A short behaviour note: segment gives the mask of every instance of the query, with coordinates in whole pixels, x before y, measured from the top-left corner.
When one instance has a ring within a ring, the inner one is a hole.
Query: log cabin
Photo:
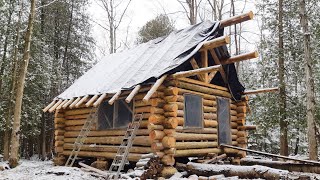
[[[142,114],[143,118],[141,122],[128,157],[128,161],[138,161],[143,154],[153,153],[159,156],[163,164],[170,169],[176,162],[184,158],[204,156],[211,154],[227,154],[236,160],[246,156],[245,152],[228,148],[221,148],[219,144],[227,144],[245,148],[247,144],[247,130],[255,129],[255,126],[246,125],[246,116],[248,100],[245,89],[239,81],[234,63],[259,57],[257,51],[234,56],[230,56],[226,45],[230,43],[230,37],[224,34],[224,27],[229,26],[252,19],[254,13],[250,12],[217,22],[206,21],[172,33],[166,37],[155,39],[123,52],[112,54],[100,61],[60,95],[55,98],[43,111],[54,113],[55,143],[55,164],[63,165],[72,151],[75,142],[88,117],[92,113],[97,114],[89,133],[82,146],[78,156],[95,158],[99,161],[103,162],[113,159],[121,142],[127,127],[136,114]],[[252,91],[247,93],[257,93]]]

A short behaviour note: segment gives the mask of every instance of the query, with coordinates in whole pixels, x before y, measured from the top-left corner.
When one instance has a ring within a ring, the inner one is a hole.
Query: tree
[[[310,34],[308,26],[308,18],[306,12],[305,4],[305,0],[299,0],[300,6],[300,18],[301,18],[300,22],[302,29],[303,35],[304,49],[305,71],[305,75],[307,90],[307,103],[306,101],[307,109],[307,122],[308,136],[309,158],[312,160],[317,160],[318,158],[318,152],[316,136],[315,114],[315,95],[314,78],[312,70],[313,66],[314,68],[313,63],[311,58],[310,41]]]
[[[124,1],[114,2],[118,0],[98,0],[101,2],[103,9],[107,12],[107,16],[108,20],[107,27],[103,27],[109,32],[109,45],[110,43],[109,52],[110,54],[115,53],[118,47],[117,46],[117,31],[119,27],[122,22],[124,16],[131,2],[131,0],[128,0],[123,11],[121,11],[118,9],[117,9],[123,2]]]
[[[187,0],[183,1],[181,0],[177,0],[183,8],[190,23],[192,25],[197,23],[197,18],[199,5],[201,2],[201,0],[198,3],[197,0]]]
[[[161,14],[154,19],[149,21],[140,29],[138,33],[138,37],[137,41],[140,43],[143,43],[156,38],[169,35],[171,32],[175,30],[174,26],[167,15],[165,15]]]
[[[279,39],[278,46],[279,50],[278,65],[279,76],[280,94],[280,154],[283,155],[287,156],[288,155],[288,151],[287,126],[288,126],[286,120],[286,100],[285,79],[285,74],[284,53],[284,49],[283,34],[284,36],[283,27],[283,0],[279,0],[278,9],[278,33]]]
[[[25,79],[27,71],[30,58],[30,51],[31,39],[33,31],[33,28],[35,13],[36,0],[31,0],[31,5],[29,17],[27,30],[25,36],[24,50],[22,62],[21,60],[20,64],[20,68],[18,72],[17,85],[15,92],[16,99],[15,101],[14,114],[13,125],[11,141],[11,149],[10,154],[9,163],[11,167],[15,167],[18,165],[19,147],[20,132],[21,116],[21,112],[23,93],[24,91]]]

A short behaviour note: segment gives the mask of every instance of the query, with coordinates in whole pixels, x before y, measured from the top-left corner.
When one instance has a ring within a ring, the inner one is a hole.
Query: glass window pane
[[[198,95],[188,94],[184,94],[184,128],[203,128],[203,108],[202,97]]]

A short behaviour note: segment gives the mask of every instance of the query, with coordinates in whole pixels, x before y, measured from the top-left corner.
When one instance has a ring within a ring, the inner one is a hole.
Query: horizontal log
[[[103,157],[109,159],[114,159],[116,152],[99,152],[83,151],[79,151],[78,156],[81,157]],[[130,153],[129,152],[128,159],[129,161],[133,161],[135,162],[139,161],[140,158],[142,154]],[[69,156],[70,155],[72,151],[63,150],[63,155]]]
[[[62,146],[63,146],[64,142],[65,141],[55,141],[55,147]]]
[[[175,159],[173,155],[166,155],[168,154],[164,155],[161,159],[161,162],[165,165],[173,166],[175,163]]]
[[[237,55],[229,58],[229,59],[221,61],[221,64],[226,65],[226,64],[230,64],[242,61],[247,60],[253,59],[258,57],[258,52],[256,51],[248,53],[246,53]]]
[[[163,137],[162,142],[161,140],[163,147],[168,148],[174,148],[176,143],[176,139],[174,137],[167,136]]]
[[[155,92],[150,98],[163,98],[164,97],[164,93],[159,91]],[[135,97],[135,101],[140,100],[141,100],[145,97],[146,93],[138,93]]]
[[[66,126],[70,126],[83,125],[86,121],[86,119],[79,119],[75,120],[66,120],[65,123]]]
[[[65,124],[66,120],[63,118],[54,118],[54,123],[57,124]]]
[[[141,100],[135,101],[135,107],[149,106],[158,107],[162,107],[165,103],[166,102],[162,99],[158,98],[155,98],[151,99],[149,101],[145,102]]]
[[[88,137],[92,137],[107,136],[124,136],[126,130],[115,130],[111,129],[113,130],[107,130],[91,131],[89,132]],[[77,137],[79,135],[80,131],[68,131],[64,133],[64,137]],[[139,129],[136,131],[136,135],[149,135],[149,133],[148,129]]]
[[[164,99],[166,102],[184,102],[184,97],[181,95],[172,95],[170,96],[165,96]]]
[[[210,153],[217,153],[215,154],[221,153],[221,149],[217,148],[205,148],[203,149],[192,149],[180,150],[176,150],[176,154],[173,156],[178,157],[191,157],[189,156],[197,157],[209,154]]]
[[[147,126],[149,132],[153,131],[154,130],[162,130],[165,128],[161,125],[159,125],[149,124],[148,127]]]
[[[210,148],[214,148],[218,147],[218,143],[215,141],[210,141],[208,142],[176,142],[175,148],[178,150],[183,149],[193,149]]]
[[[158,140],[164,139],[162,138],[166,135],[165,134],[163,131],[159,130],[152,130],[149,135],[149,137],[151,141]]]
[[[70,131],[80,131],[83,127],[83,125],[80,125],[76,126],[67,126],[64,128],[67,132]],[[97,130],[97,129],[96,125],[94,125],[89,129],[92,131]]]
[[[184,129],[184,127],[183,126],[179,126],[175,128],[175,131],[183,133],[195,133],[210,134],[217,134],[217,132],[218,132],[216,128],[210,128],[194,129]]]
[[[165,117],[157,114],[153,114],[149,116],[148,121],[149,123],[157,125],[162,124],[165,119]]]
[[[55,141],[63,141],[64,140],[64,136],[63,135],[61,136],[56,136],[54,137]]]
[[[183,117],[184,115],[184,111],[182,110],[178,110],[174,112],[164,112],[164,116],[167,117]]]
[[[92,112],[95,112],[96,110],[96,108],[80,108],[78,109],[66,110],[65,112],[65,116],[78,115],[84,114],[88,114]]]
[[[160,142],[153,142],[151,145],[151,149],[154,151],[160,151],[164,149],[164,147],[162,143]]]
[[[228,88],[220,86],[215,85],[208,83],[207,83],[200,81],[188,78],[180,78],[177,80],[189,83],[203,86],[211,88],[220,90],[225,91],[229,92],[227,91],[229,91]]]
[[[68,120],[80,119],[84,119],[88,118],[89,114],[82,114],[80,115],[75,115],[65,116],[64,118]]]
[[[221,36],[223,37],[219,37],[205,42],[204,43],[200,49],[199,51],[206,51],[206,50],[215,48],[221,46],[225,45],[230,43],[230,37],[228,36]]]
[[[217,121],[213,120],[205,120],[207,119],[203,120],[204,124],[204,126],[205,128],[210,127],[217,127],[218,123]],[[177,118],[178,120],[178,124],[179,126],[183,126],[184,124],[184,118]]]
[[[193,70],[177,72],[171,75],[172,78],[182,78],[196,75],[200,74],[204,74],[209,72],[218,71],[220,70],[222,66],[220,65],[214,65],[216,66],[212,66],[201,68],[195,69]]]
[[[134,109],[135,113],[146,113],[144,112],[148,113],[155,114],[160,114],[164,113],[164,110],[161,108],[154,107],[148,106],[144,106],[146,107],[138,107]]]
[[[246,95],[255,94],[261,93],[272,92],[278,92],[279,90],[279,88],[277,87],[273,88],[268,88],[253,90],[247,90],[242,93]]]
[[[84,143],[87,144],[93,144],[97,143],[106,144],[121,144],[123,139],[123,137],[121,136],[110,136],[106,137],[88,137],[86,138]],[[133,146],[134,145],[151,146],[151,141],[149,140],[149,136],[136,136],[133,142]],[[76,138],[66,138],[65,137],[64,142],[73,143],[75,142]]]
[[[65,127],[65,125],[63,124],[54,124],[54,128],[57,129],[64,129]]]
[[[220,26],[221,28],[229,26],[247,21],[253,19],[253,15],[254,16],[252,11],[249,11],[251,12],[241,14],[236,16],[230,17],[220,21]]]
[[[258,128],[254,125],[247,125],[245,126],[240,126],[239,125],[238,130],[255,130]]]
[[[225,97],[230,98],[231,98],[231,94],[228,92],[220,90],[207,87],[206,87],[199,85],[188,83],[180,81],[171,81],[167,83],[173,86],[188,90],[195,91],[201,93],[203,93],[209,95],[216,95]],[[181,91],[180,88],[179,91]]]
[[[175,132],[177,133],[173,133],[167,136],[173,137],[177,140],[176,141],[189,141],[206,140],[217,140],[217,135],[215,134],[204,134],[188,133],[183,133]]]
[[[167,118],[167,119],[163,121],[163,124],[164,128],[171,129],[175,129],[178,125],[178,119],[174,117],[169,117],[171,118]]]
[[[119,146],[105,145],[99,145],[93,144],[87,145],[85,144],[81,146],[81,151],[85,151],[102,152],[117,152],[119,148]],[[152,152],[152,149],[150,147],[146,147],[132,146],[129,150],[130,153],[142,153],[140,154],[148,153]],[[65,143],[63,146],[64,149],[67,150],[72,150],[74,146],[74,144],[70,143]]]
[[[63,136],[65,132],[65,130],[55,130],[54,133],[55,136]]]

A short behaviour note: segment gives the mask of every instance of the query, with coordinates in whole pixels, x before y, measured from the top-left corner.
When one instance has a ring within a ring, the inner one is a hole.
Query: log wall
[[[154,93],[148,102],[142,101],[147,92],[151,88],[144,88],[134,97],[134,113],[143,113],[143,118],[128,157],[129,161],[138,161],[142,155],[152,152],[160,156],[162,163],[167,166],[171,166],[175,164],[175,157],[183,157],[202,156],[211,153],[219,154],[226,153],[231,156],[241,157],[245,157],[245,152],[231,149],[220,149],[218,145],[218,132],[217,109],[216,96],[231,98],[227,88],[205,83],[199,81],[184,78],[177,80],[169,80]],[[90,112],[92,111],[92,107],[86,107],[83,105],[78,108],[61,110],[56,112],[55,117],[55,149],[58,156],[63,156],[67,157],[71,152],[75,141]],[[125,129],[96,130],[96,123],[92,128],[78,156],[113,159],[125,133]],[[184,129],[184,93],[196,94],[202,96],[203,100],[203,120],[204,128],[200,129]],[[232,144],[241,147],[246,147],[247,139],[247,132],[240,128],[245,125],[246,107],[247,98],[240,102],[233,102],[230,104]]]

